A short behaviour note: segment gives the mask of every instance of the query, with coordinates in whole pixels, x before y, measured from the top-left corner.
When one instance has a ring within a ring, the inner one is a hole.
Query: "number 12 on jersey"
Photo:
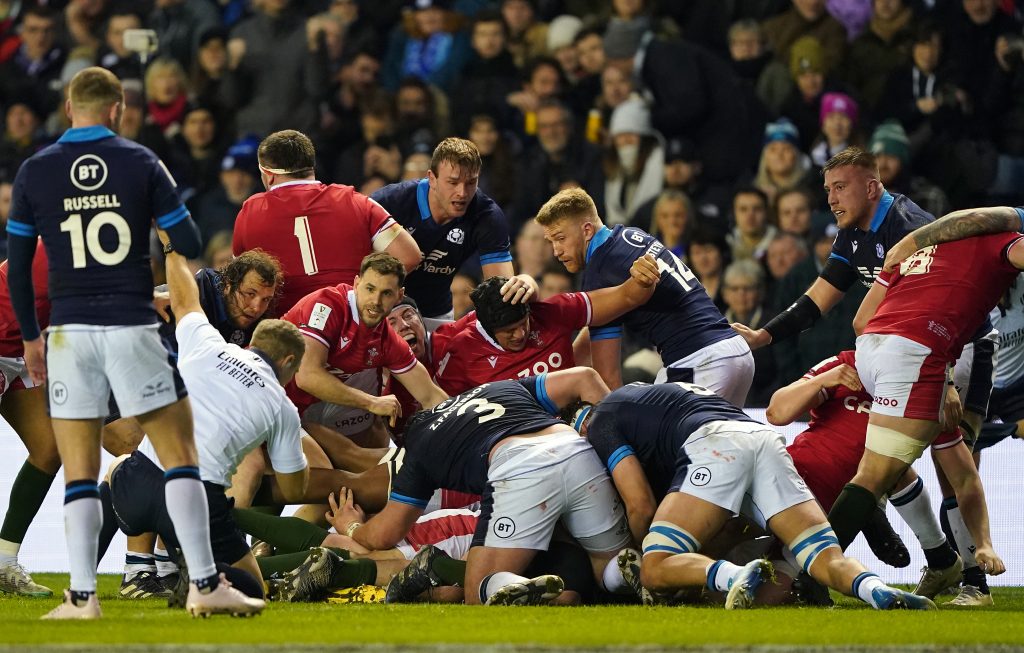
[[[313,275],[318,273],[318,269],[308,217],[306,216],[297,216],[294,222],[294,236],[298,239],[300,251],[304,272],[308,275]]]

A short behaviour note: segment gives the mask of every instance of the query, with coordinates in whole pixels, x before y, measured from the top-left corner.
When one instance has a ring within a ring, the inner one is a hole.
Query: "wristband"
[[[173,245],[174,244],[169,241],[163,246],[163,252],[165,255],[175,251]]]
[[[799,297],[791,306],[768,322],[763,328],[771,336],[774,343],[798,334],[813,325],[821,316],[821,311],[810,297],[805,294]]]
[[[362,522],[354,521],[345,529],[345,535],[351,538],[353,534],[358,528],[362,526]]]

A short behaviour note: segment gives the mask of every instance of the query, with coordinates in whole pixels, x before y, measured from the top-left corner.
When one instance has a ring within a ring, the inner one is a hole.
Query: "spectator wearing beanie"
[[[780,192],[793,188],[809,186],[808,176],[812,174],[809,158],[799,149],[800,137],[796,126],[785,117],[766,125],[764,132],[763,146],[756,175],[753,185],[765,194],[771,203]]]
[[[889,191],[907,195],[924,210],[936,216],[946,215],[952,208],[949,199],[943,191],[924,177],[913,174],[910,152],[910,141],[903,127],[897,121],[887,121],[877,127],[871,137],[868,149],[875,155],[882,184]]]
[[[826,91],[844,91],[829,75],[831,69],[826,66],[822,44],[815,37],[804,37],[792,46],[789,65],[790,73],[794,82],[794,86],[779,112],[794,123],[801,136],[799,146],[802,151],[809,151],[819,130],[820,120],[820,101]]]
[[[820,114],[820,133],[811,151],[811,159],[814,165],[821,167],[833,156],[852,145],[859,145],[859,140],[856,136],[856,130],[858,123],[858,104],[846,94],[834,92],[825,94],[822,99]]]
[[[664,166],[664,153],[661,143],[661,136],[653,129],[649,110],[641,99],[631,99],[620,105],[612,114],[610,127],[611,147],[606,149],[605,160],[605,223],[610,225],[629,224],[640,206],[657,196],[663,188]]]
[[[791,8],[779,15],[765,21],[764,28],[772,49],[779,60],[783,62],[789,61],[792,47],[801,37],[810,36],[815,37],[822,45],[825,70],[834,70],[842,61],[846,46],[847,34],[841,23],[827,13],[824,0],[793,0]]]

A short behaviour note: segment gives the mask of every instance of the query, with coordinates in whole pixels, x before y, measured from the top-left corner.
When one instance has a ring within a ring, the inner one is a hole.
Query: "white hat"
[[[550,54],[562,48],[572,45],[573,41],[578,33],[582,30],[584,24],[582,20],[575,16],[566,14],[558,16],[549,23],[547,34],[547,49]]]
[[[630,98],[623,102],[615,108],[611,116],[609,131],[611,136],[626,133],[645,135],[656,135],[651,122],[650,112],[643,100],[636,98]]]

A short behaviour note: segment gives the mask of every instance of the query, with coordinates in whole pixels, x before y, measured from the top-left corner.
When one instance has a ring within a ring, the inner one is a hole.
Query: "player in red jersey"
[[[234,255],[250,249],[261,248],[279,257],[285,276],[283,292],[277,310],[282,314],[310,292],[340,283],[351,284],[365,255],[374,252],[387,252],[400,260],[408,273],[419,264],[421,256],[415,241],[377,202],[355,191],[352,187],[335,184],[327,185],[316,180],[314,174],[315,152],[310,139],[298,131],[287,130],[273,133],[261,142],[258,152],[261,179],[267,191],[253,196],[245,202],[236,219],[233,238]]]
[[[1024,267],[1024,248],[1019,246],[1020,234],[999,234],[928,246],[901,263],[898,270],[881,273],[859,309],[856,324],[868,324],[857,340],[856,366],[865,389],[874,397],[865,442],[865,451],[856,475],[838,497],[828,517],[843,548],[848,545],[863,526],[880,496],[888,491],[937,436],[946,392],[947,370],[985,318]],[[1006,569],[993,550],[976,541],[975,557],[982,571],[995,575]]]
[[[47,398],[45,386],[34,386],[25,366],[21,331],[12,308],[7,283],[8,265],[5,260],[0,266],[0,414],[18,435],[28,450],[28,457],[11,486],[8,508],[0,533],[0,593],[28,596],[51,596],[51,590],[34,582],[31,577],[18,563],[18,554],[26,532],[43,502],[61,463],[47,410]],[[35,294],[35,305],[41,328],[46,328],[49,322],[50,306],[48,298],[48,261],[40,240],[33,261],[32,277]]]
[[[394,395],[379,396],[379,368],[386,368],[405,386],[422,406],[430,408],[449,397],[432,382],[426,369],[415,357],[409,345],[390,328],[385,319],[391,309],[402,297],[405,271],[400,261],[386,253],[375,253],[364,258],[354,285],[341,284],[309,294],[284,315],[284,319],[295,323],[306,338],[307,348],[294,382],[288,386],[289,395],[303,413],[318,402],[329,404],[319,417],[329,421],[314,420],[329,426],[336,408],[349,407],[388,418],[393,426],[400,412],[400,403]],[[375,375],[376,384],[367,391],[356,387],[360,373]],[[383,446],[385,442],[374,442],[374,446]]]
[[[442,337],[446,337],[434,377],[440,387],[453,396],[488,382],[523,378],[574,366],[573,341],[576,332],[589,325],[603,325],[648,301],[661,274],[653,257],[649,255],[635,259],[630,270],[630,277],[619,286],[586,292],[558,294],[548,299],[527,304],[514,304],[503,301],[501,289],[507,280],[501,277],[493,277],[480,284],[470,295],[477,309],[455,323],[437,330]]]

